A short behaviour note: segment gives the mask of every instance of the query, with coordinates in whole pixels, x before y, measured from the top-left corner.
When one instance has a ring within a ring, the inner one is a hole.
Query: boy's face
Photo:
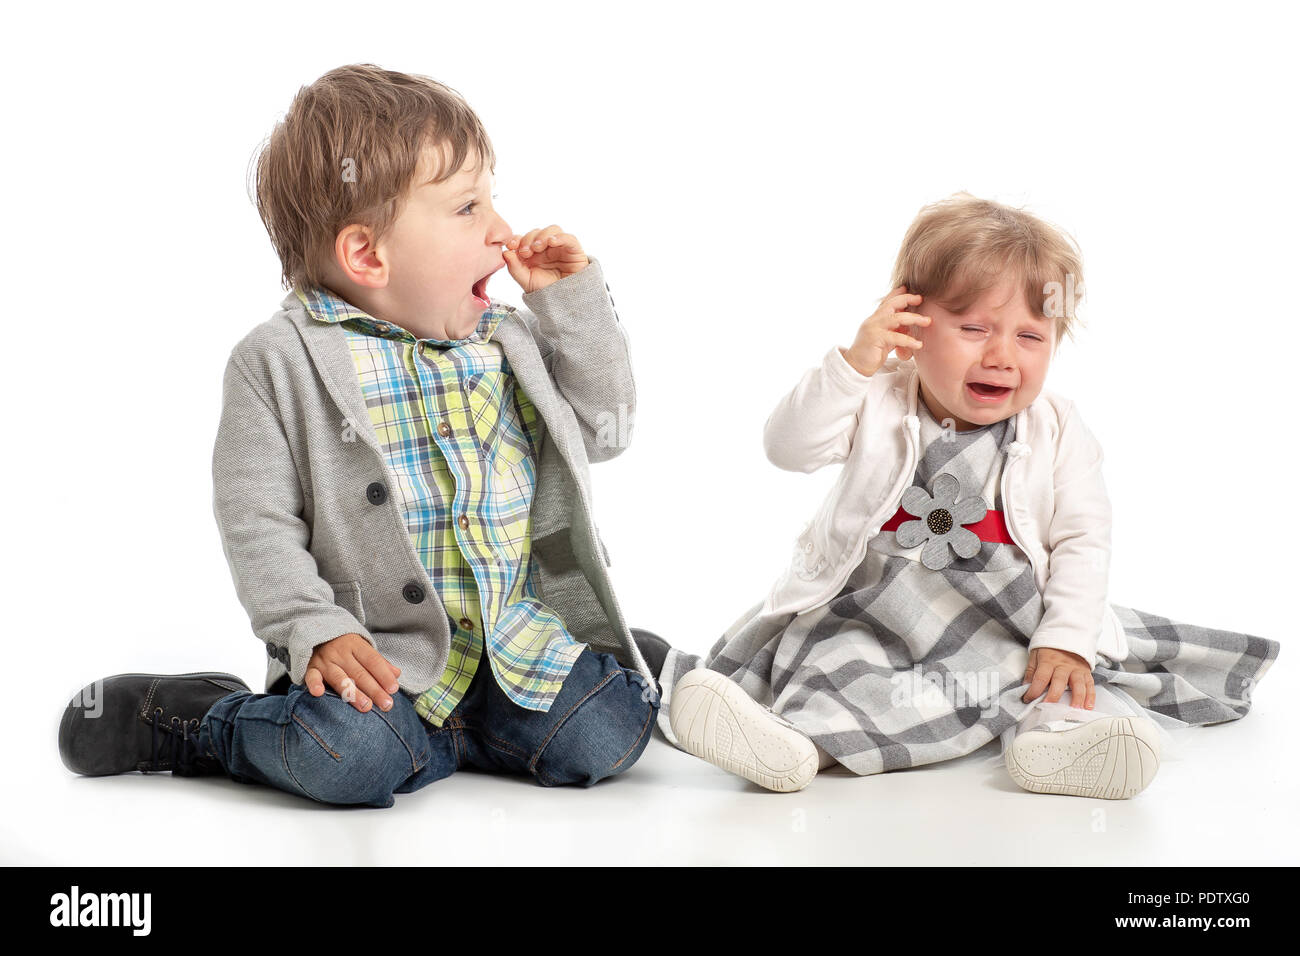
[[[418,337],[456,340],[470,335],[489,306],[486,289],[488,277],[505,264],[500,247],[512,236],[509,225],[494,211],[491,200],[492,175],[488,168],[476,169],[479,157],[471,153],[460,170],[441,183],[432,183],[443,155],[440,147],[428,146],[408,195],[389,233],[373,247],[378,260],[385,266],[386,284],[367,290],[373,298],[370,314],[403,327]]]
[[[959,432],[1009,418],[1031,404],[1042,389],[1054,348],[1055,322],[1028,309],[1022,285],[1008,276],[959,313],[928,296],[916,310],[932,318],[930,326],[913,326],[909,331],[925,345],[912,353],[918,369],[921,395],[938,421],[951,416]],[[998,385],[1000,389],[978,388],[975,383]]]

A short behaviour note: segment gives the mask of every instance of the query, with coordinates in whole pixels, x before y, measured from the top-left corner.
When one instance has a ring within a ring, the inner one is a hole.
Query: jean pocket
[[[303,685],[296,685],[290,690],[291,694],[297,692],[299,696],[283,709],[282,724],[293,724],[299,732],[299,737],[311,740],[322,750],[335,760],[343,759],[333,739],[336,735],[332,731],[331,722],[328,716],[331,708],[330,698],[342,702],[342,698],[327,685],[323,694],[318,699]]]

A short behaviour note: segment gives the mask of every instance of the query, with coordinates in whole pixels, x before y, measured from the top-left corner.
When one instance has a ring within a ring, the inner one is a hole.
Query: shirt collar
[[[350,323],[352,327],[364,333],[390,339],[412,342],[422,341],[445,349],[471,343],[487,343],[501,322],[513,309],[492,299],[489,309],[482,313],[478,326],[465,338],[454,340],[430,338],[421,339],[401,326],[373,317],[322,286],[310,286],[305,289],[294,288],[295,293],[313,319],[326,323]]]

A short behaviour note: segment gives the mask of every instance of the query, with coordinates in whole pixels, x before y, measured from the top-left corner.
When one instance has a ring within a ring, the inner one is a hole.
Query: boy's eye
[[[960,330],[966,331],[981,332],[985,331],[980,327],[966,326],[962,326]]]
[[[1042,342],[1043,340],[1040,336],[1030,333],[1022,333],[1022,337],[1026,337],[1032,341],[1038,342]]]
[[[477,201],[470,201],[460,210],[460,214],[471,214],[474,208],[478,205]]]

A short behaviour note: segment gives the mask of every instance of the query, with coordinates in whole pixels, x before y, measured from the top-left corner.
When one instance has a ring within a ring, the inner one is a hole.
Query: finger
[[[508,271],[513,279],[522,287],[527,288],[531,269],[520,260],[519,253],[513,250],[507,249],[503,253]]]
[[[1034,689],[1033,677],[1037,668],[1037,649],[1030,651],[1027,665],[1023,681],[1031,686],[1022,697],[1022,702],[1027,702],[1037,696],[1037,693],[1031,694]]]
[[[585,255],[576,237],[571,234],[560,232],[549,237],[548,242],[551,249],[563,250],[580,255]]]
[[[390,696],[370,672],[358,661],[354,661],[356,668],[349,668],[352,677],[359,692],[358,697],[362,694],[368,697],[383,710],[391,710],[393,702]]]
[[[901,311],[896,313],[887,320],[894,325],[924,325],[929,326],[932,322],[932,318],[923,314],[912,312]]]
[[[903,333],[895,331],[886,331],[884,334],[887,342],[896,347],[905,347],[915,349],[921,349],[923,345],[921,341]]]
[[[1054,670],[1050,685],[1046,699],[1047,702],[1059,702],[1068,684],[1068,680],[1070,672],[1067,667],[1057,666]]]
[[[517,247],[518,252],[522,258],[529,258],[533,253],[533,243],[540,234],[542,230],[538,229],[533,229],[523,234]]]
[[[370,700],[358,690],[355,679],[338,663],[330,663],[329,668],[329,682],[331,686],[345,702],[349,702],[357,709],[363,712],[369,709]]]
[[[1071,698],[1071,706],[1079,708],[1086,709],[1088,697],[1087,676],[1086,672],[1080,669],[1076,669],[1070,674],[1069,683]]]
[[[558,244],[556,238],[562,231],[558,225],[551,225],[540,231],[532,241],[529,248],[534,255],[544,255]]]
[[[923,301],[923,297],[919,294],[902,292],[901,293],[892,295],[886,300],[885,304],[895,311],[900,311],[909,306],[914,306]]]
[[[1086,680],[1087,694],[1087,698],[1086,709],[1094,709],[1095,705],[1095,684],[1091,673],[1089,673]]]
[[[378,687],[367,671],[353,655],[341,664],[347,674],[346,681],[350,691],[349,695],[340,694],[359,711],[366,712],[379,699],[387,696]]]
[[[534,248],[539,250],[546,247],[550,244],[549,239],[563,232],[560,226],[554,224],[538,231],[531,244]]]
[[[396,693],[398,689],[397,671],[378,650],[368,645],[355,654],[358,659],[379,685],[388,693]]]
[[[1029,702],[1037,699],[1047,689],[1049,681],[1049,671],[1046,669],[1040,669],[1036,676],[1033,678],[1028,689],[1022,699],[1023,702]]]
[[[319,697],[325,692],[320,670],[316,666],[311,666],[306,670],[303,683],[312,695]]]

